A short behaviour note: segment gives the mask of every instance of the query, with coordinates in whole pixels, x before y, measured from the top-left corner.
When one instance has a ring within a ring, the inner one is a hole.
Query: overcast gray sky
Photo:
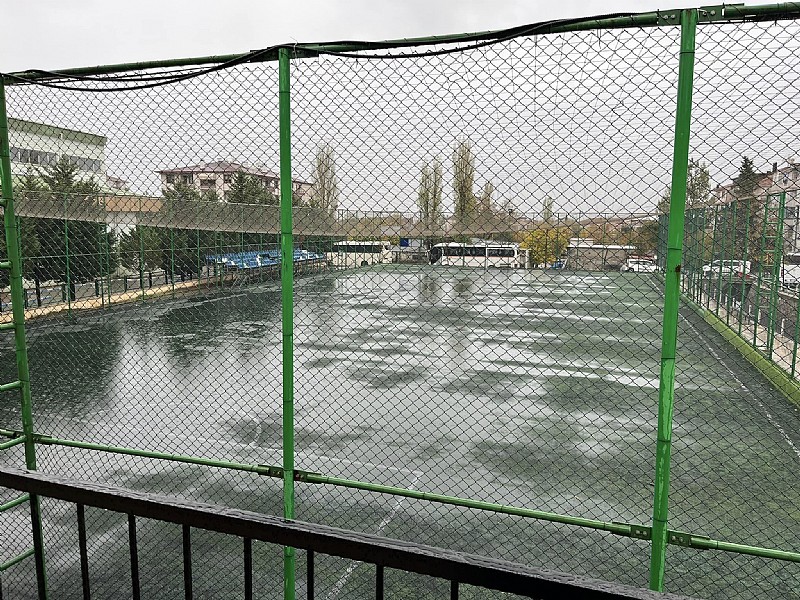
[[[292,62],[293,173],[311,181],[316,151],[325,144],[334,148],[342,209],[414,211],[421,164],[439,157],[449,183],[451,150],[460,138],[473,142],[476,158],[475,191],[491,185],[496,206],[511,204],[519,214],[540,210],[545,197],[553,198],[556,212],[651,211],[670,182],[679,41],[678,27],[586,31],[522,38],[442,56],[378,62],[326,56]],[[564,0],[558,3],[469,0],[438,2],[294,2],[278,10],[275,3],[141,0],[138,4],[89,0],[68,3],[47,0],[7,6],[2,15],[12,23],[0,41],[0,70],[46,69],[243,52],[280,43],[360,39],[376,40],[503,28],[552,19],[657,9],[655,2]],[[158,195],[161,185],[159,170],[221,159],[277,170],[277,71],[274,62],[239,67],[148,90],[102,94],[57,91],[39,86],[9,87],[9,116],[105,135],[107,174],[126,179],[135,193]],[[699,27],[695,74],[691,157],[707,164],[713,184],[726,183],[737,173],[742,156],[752,157],[760,171],[797,155],[800,137],[800,76],[791,57],[800,55],[800,26],[794,22],[743,24]],[[446,210],[451,200],[449,184],[444,199]]]
[[[673,7],[674,2],[649,0],[562,0],[558,1],[487,0],[297,0],[279,3],[262,0],[139,0],[135,2],[100,0],[30,0],[26,2],[4,2],[2,12],[4,30],[0,40],[0,71],[6,72],[34,68],[53,69],[111,63],[241,52],[285,42],[309,42],[339,39],[375,40],[504,28],[538,21],[619,12],[637,12]]]

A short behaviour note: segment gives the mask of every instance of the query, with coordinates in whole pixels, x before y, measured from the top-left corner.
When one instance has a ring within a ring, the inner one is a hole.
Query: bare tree
[[[438,227],[441,223],[442,180],[443,180],[442,167],[440,160],[437,156],[433,161],[432,165],[428,163],[424,163],[421,169],[420,180],[417,202],[420,212],[421,219],[426,230],[432,230]]]
[[[336,174],[335,159],[333,148],[326,143],[318,148],[315,160],[314,179],[311,198],[311,207],[330,211],[334,211],[338,205],[338,182]]]
[[[491,181],[487,181],[478,200],[478,211],[481,215],[488,216],[492,215],[493,210],[492,199],[494,192],[494,186]]]
[[[554,202],[552,198],[548,196],[546,196],[543,201],[542,210],[542,216],[544,224],[550,224],[553,218],[553,210]]]
[[[433,181],[432,170],[427,162],[422,165],[420,176],[420,181],[418,191],[417,203],[422,221],[427,228],[430,218],[433,192]]]
[[[441,225],[442,219],[442,204],[443,176],[442,165],[438,156],[433,159],[433,163],[431,175],[431,187],[432,193],[431,197],[430,224],[431,228],[437,228]]]
[[[463,227],[473,217],[476,201],[473,191],[475,168],[475,162],[472,150],[472,143],[466,139],[462,139],[456,142],[453,152],[453,164],[454,176],[453,183],[455,202],[455,212],[456,222]]]

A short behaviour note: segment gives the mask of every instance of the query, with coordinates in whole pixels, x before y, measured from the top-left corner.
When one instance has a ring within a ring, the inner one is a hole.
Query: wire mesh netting
[[[181,68],[126,72],[123,76],[48,80],[69,90],[22,83],[6,87],[16,221],[20,239],[38,467],[45,471],[278,515],[284,512],[283,482],[265,467],[282,465],[286,443],[281,279],[292,273],[294,461],[301,475],[296,485],[295,518],[644,586],[650,569],[650,535],[617,534],[627,525],[652,523],[666,258],[680,38],[678,27],[626,28],[515,36],[474,48],[457,44],[347,53],[294,54],[291,64],[291,188],[293,250],[281,258],[278,64],[260,61],[191,75]],[[698,30],[681,289],[687,301],[680,312],[669,528],[729,542],[796,552],[800,546],[796,476],[800,462],[796,370],[800,269],[797,144],[797,24],[787,21],[700,25]],[[667,590],[721,598],[798,597],[798,556],[785,560],[684,548],[678,536],[667,551]],[[80,598],[80,568],[69,506],[46,500],[42,507],[49,583],[53,598]],[[94,590],[111,596],[129,564],[125,517],[97,510],[86,513]],[[140,540],[143,588],[181,597],[180,527],[145,523]],[[196,589],[213,598],[241,585],[241,540],[198,532]],[[316,592],[330,599],[372,597],[373,571],[341,558],[318,558]],[[265,544],[255,551],[259,598],[282,597],[281,550]],[[2,562],[26,551],[31,531],[25,507],[2,512]],[[442,597],[447,587],[398,572],[391,575],[392,598]],[[2,572],[6,597],[34,597],[35,575],[30,560]],[[0,403],[0,427],[11,436],[23,428],[18,400]],[[25,465],[22,445],[0,453],[2,464]],[[0,321],[11,321],[9,287],[0,291]],[[6,382],[17,377],[10,349],[0,368]],[[298,552],[298,591],[303,594],[304,553]],[[166,85],[132,89],[157,77]]]

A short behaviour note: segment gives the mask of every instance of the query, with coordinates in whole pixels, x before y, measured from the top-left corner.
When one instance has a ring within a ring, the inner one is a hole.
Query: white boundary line
[[[792,440],[781,425],[775,419],[764,404],[753,391],[748,388],[713,348],[709,343],[706,348],[712,355],[726,370],[737,384],[755,400],[770,423],[780,434],[784,440],[796,456],[800,459],[800,449]],[[695,334],[709,342],[708,337],[697,329],[688,319],[681,315],[683,320]]]
[[[350,577],[362,563],[361,561],[352,561],[345,570],[341,577],[335,583],[332,588],[326,596],[326,600],[332,600],[338,597]],[[375,535],[380,535],[394,518],[402,507],[406,497],[395,497],[393,507],[379,525],[376,531]],[[411,482],[405,489],[409,490],[413,490],[422,472],[417,471]]]
[[[708,336],[697,328],[679,311],[679,318],[697,335],[706,341],[706,346],[709,352],[726,370],[742,389],[755,400],[770,423],[779,433],[795,455],[800,459],[800,449],[792,440],[780,424],[775,419],[764,404],[753,391],[749,389],[718,354],[714,350],[710,344]],[[651,288],[656,289],[655,284],[651,283]]]

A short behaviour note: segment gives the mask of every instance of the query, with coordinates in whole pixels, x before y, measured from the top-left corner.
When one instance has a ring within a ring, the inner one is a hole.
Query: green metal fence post
[[[714,276],[714,272],[713,267],[714,261],[719,259],[717,252],[717,242],[719,230],[719,205],[715,205],[713,212],[713,229],[711,243],[711,255],[709,264],[712,268],[708,273],[706,295],[706,310],[711,310],[712,283]]]
[[[71,282],[69,239],[69,229],[67,215],[67,209],[68,199],[67,194],[64,194],[63,208],[64,210],[64,233],[65,255],[65,272],[66,294],[68,313],[68,318],[71,318],[72,289]]]
[[[703,298],[704,273],[702,269],[706,259],[706,217],[707,207],[703,206],[700,210],[700,226],[698,246],[699,246],[698,266],[698,270],[696,278],[696,284],[693,299],[699,306],[702,306]]]
[[[770,361],[773,357],[775,337],[778,329],[778,315],[779,291],[781,283],[781,270],[783,255],[783,226],[785,218],[785,191],[778,196],[778,206],[776,220],[769,223],[775,227],[770,231],[773,243],[771,262],[771,284],[768,310],[769,312],[767,346],[767,355]]]
[[[200,285],[201,271],[202,270],[201,263],[200,234],[199,224],[200,220],[200,202],[197,203],[196,218],[197,227],[196,230],[196,257],[197,281],[198,289]]]
[[[293,332],[293,268],[292,195],[290,114],[290,62],[288,49],[282,47],[279,52],[280,194],[281,254],[282,317],[283,429],[283,459],[284,479],[283,483],[284,517],[288,519],[294,519],[294,443]],[[284,600],[295,600],[295,552],[293,548],[284,547]]]
[[[694,264],[692,278],[692,290],[691,297],[697,303],[700,296],[702,287],[702,267],[704,263],[705,215],[705,207],[695,209],[693,230],[694,228],[693,258]]]
[[[770,195],[767,195],[765,199],[762,224],[761,239],[759,250],[757,257],[759,265],[759,270],[756,287],[754,306],[753,329],[753,337],[752,348],[758,349],[758,341],[757,334],[761,316],[761,298],[762,286],[764,282],[764,265],[767,254],[766,248],[767,246]]]
[[[750,271],[747,267],[749,250],[749,226],[751,217],[750,208],[750,201],[745,204],[746,211],[744,221],[743,259],[745,275],[742,281],[741,297],[738,312],[738,334],[741,338],[742,334],[744,304],[747,299],[748,284],[746,283]]]
[[[264,249],[263,244],[263,232],[259,234],[259,252],[262,253]],[[259,283],[261,283],[263,279],[263,268],[259,268]]]
[[[681,11],[681,34],[675,133],[667,256],[665,275],[665,292],[659,394],[658,423],[650,579],[651,590],[663,591],[666,550],[668,531],[668,505],[676,352],[680,294],[680,275],[684,219],[687,185],[696,27],[698,16],[697,9],[686,9]]]
[[[174,228],[170,227],[169,233],[170,237],[170,271],[171,289],[173,300],[175,296],[175,256],[174,233]]]
[[[103,214],[104,224],[103,228],[104,234],[104,246],[106,265],[106,282],[108,302],[109,306],[111,303],[111,296],[112,292],[111,285],[111,275],[112,277],[111,268],[110,255],[111,251],[109,238],[110,234],[108,224],[108,214],[106,197],[103,195]]]
[[[683,291],[691,298],[693,298],[696,267],[697,261],[696,256],[697,234],[696,221],[697,209],[687,210],[685,218],[685,226],[688,231],[684,234],[685,239],[688,240],[688,246],[684,248],[685,254],[684,264],[686,268],[681,281]]]
[[[718,271],[716,274],[717,284],[715,294],[715,305],[714,314],[719,318],[720,304],[722,300],[723,272],[726,260],[726,241],[728,222],[727,216],[729,211],[728,206],[723,206],[720,211],[722,220],[721,233],[721,247],[719,257],[720,262]]]
[[[101,300],[101,307],[105,307],[105,293],[103,288],[103,275],[104,270],[108,270],[106,266],[104,269],[105,249],[103,239],[105,236],[105,229],[101,230],[100,224],[97,222],[98,246],[98,263],[99,277],[95,277],[96,296],[99,296]]]
[[[726,287],[726,302],[725,307],[726,325],[730,326],[730,317],[734,285],[734,271],[733,267],[734,263],[731,263],[728,276],[728,284]],[[731,255],[733,260],[738,260],[736,248],[736,244],[737,212],[737,204],[735,201],[732,205],[732,214],[731,237],[730,243]],[[744,282],[746,267],[743,264],[742,271],[742,286]]]
[[[140,289],[142,300],[146,299],[145,298],[144,271],[145,250],[144,252],[143,228],[140,223],[137,226],[139,241],[139,257],[138,264]]]
[[[24,447],[26,468],[32,470],[37,469],[34,435],[32,407],[25,324],[22,271],[12,189],[12,179],[4,78],[0,76],[0,185],[2,189],[2,204],[4,211],[4,225],[10,270],[12,314],[14,329],[17,376],[20,383],[21,399],[21,417],[23,432],[25,438]],[[39,599],[45,600],[48,596],[46,572],[43,554],[44,543],[42,535],[40,505],[38,496],[30,495],[33,543],[36,550],[36,570]]]

